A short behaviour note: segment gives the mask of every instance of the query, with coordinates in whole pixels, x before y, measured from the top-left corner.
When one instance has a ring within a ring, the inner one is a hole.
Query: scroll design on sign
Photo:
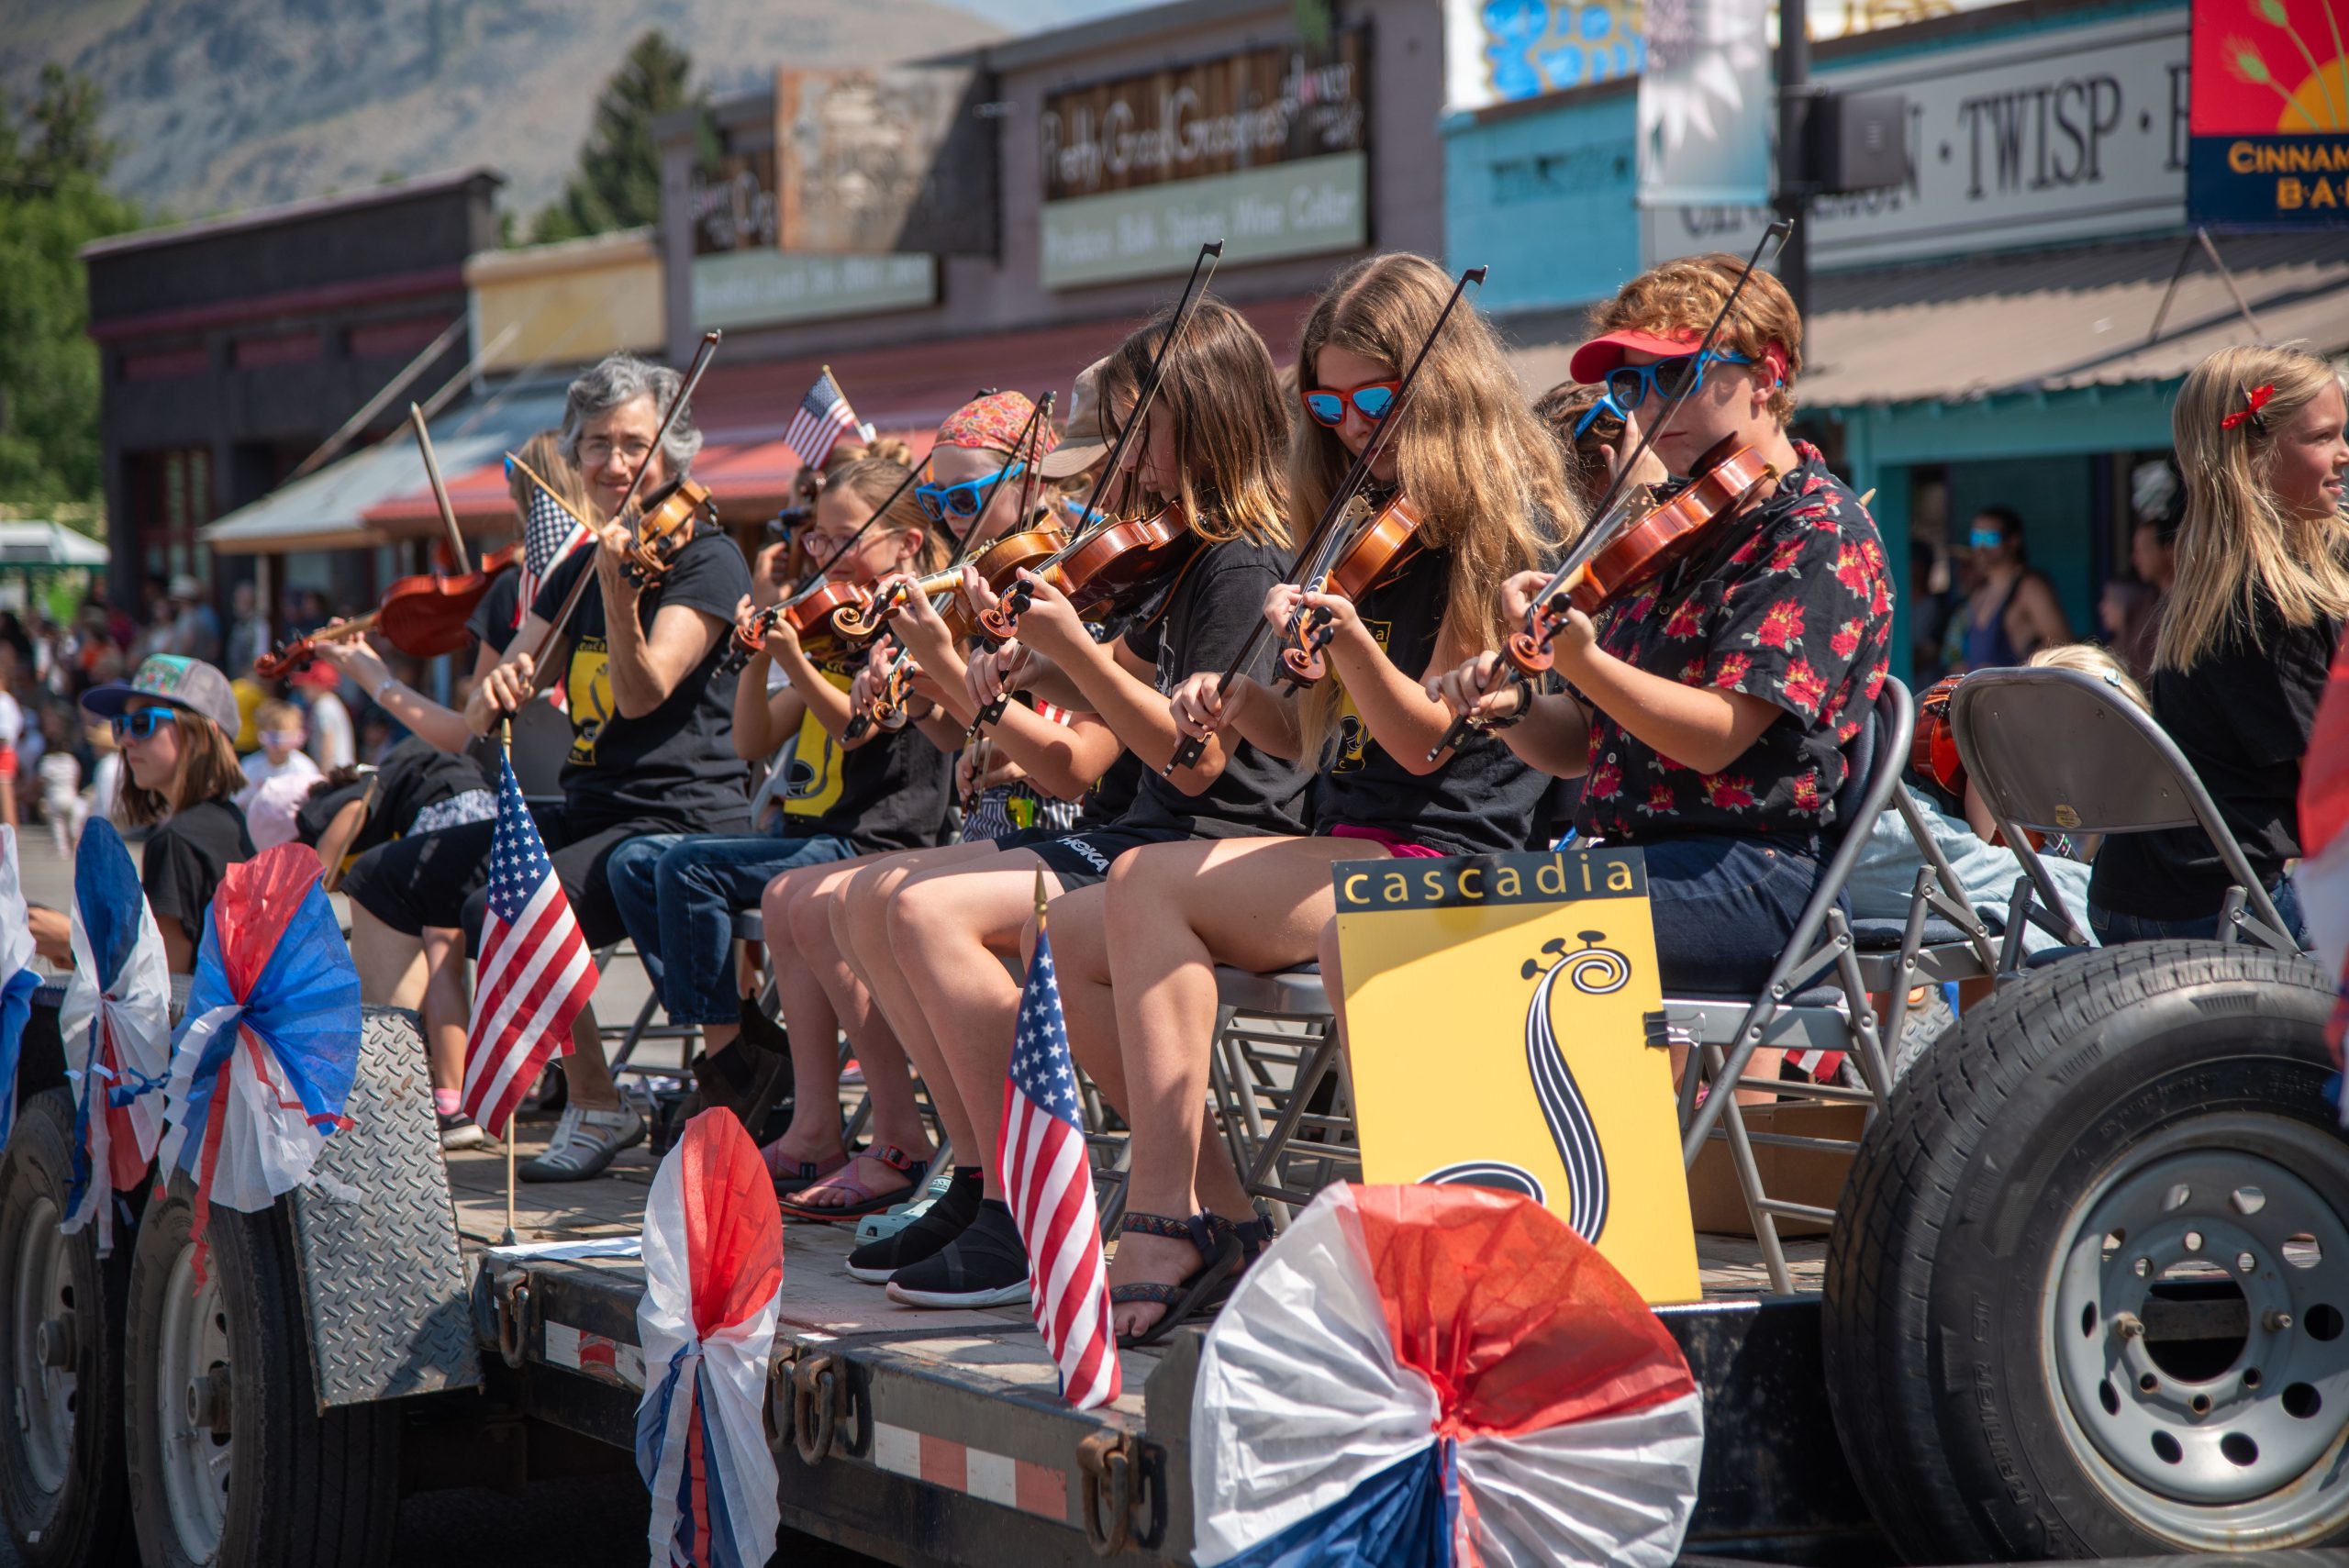
[[[1606,1225],[1610,1202],[1606,1154],[1595,1121],[1559,1046],[1551,1019],[1550,995],[1561,975],[1585,995],[1606,995],[1620,989],[1630,980],[1630,962],[1619,951],[1598,946],[1606,933],[1588,930],[1577,933],[1585,946],[1569,953],[1564,938],[1543,943],[1542,953],[1558,956],[1545,968],[1539,959],[1528,959],[1520,971],[1525,979],[1542,976],[1529,1003],[1525,1027],[1527,1062],[1535,1096],[1569,1180],[1568,1225],[1586,1240],[1596,1245]]]

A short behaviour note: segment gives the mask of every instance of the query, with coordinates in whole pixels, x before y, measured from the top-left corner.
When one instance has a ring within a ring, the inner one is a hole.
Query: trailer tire
[[[130,1269],[128,1325],[131,1336],[125,1395],[131,1508],[143,1560],[151,1568],[190,1568],[207,1562],[222,1568],[378,1568],[391,1555],[397,1498],[399,1413],[395,1404],[365,1404],[317,1410],[300,1290],[284,1204],[254,1216],[214,1207],[208,1223],[208,1282],[193,1285],[192,1194],[181,1179],[168,1196],[150,1206]]]
[[[2315,964],[2248,946],[2176,941],[2120,947],[2066,961],[2003,987],[1915,1063],[1863,1140],[1827,1259],[1823,1321],[1827,1393],[1851,1470],[1892,1542],[1912,1562],[2132,1556],[2161,1551],[2310,1547],[2349,1540],[2349,1340],[2339,1331],[2349,1300],[2349,1153],[2325,1092],[2333,1069],[2322,1035],[2333,991]]]
[[[98,1258],[94,1225],[72,1235],[60,1234],[71,1180],[72,1105],[66,1090],[57,1087],[31,1096],[23,1104],[0,1165],[0,1354],[5,1354],[8,1408],[0,1411],[0,1507],[19,1560],[29,1568],[73,1568],[118,1561],[127,1548],[127,1493],[120,1402],[122,1329],[130,1240],[121,1230],[110,1257]]]

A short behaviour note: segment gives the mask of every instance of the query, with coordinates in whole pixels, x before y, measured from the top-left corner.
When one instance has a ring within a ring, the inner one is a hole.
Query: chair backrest
[[[523,704],[511,721],[509,755],[518,786],[526,798],[559,798],[562,795],[561,773],[573,740],[569,716],[547,701],[535,698]]]
[[[1839,843],[1848,833],[1851,823],[1865,798],[1876,757],[1884,751],[1882,731],[1889,721],[1881,697],[1846,750],[1847,776],[1833,797],[1834,819],[1824,837],[1831,845]],[[1908,743],[1904,740],[1898,753],[1905,756]]]
[[[1835,795],[1836,820],[1824,837],[1832,851],[1798,929],[1798,948],[1816,940],[1818,927],[1810,918],[1815,912],[1823,923],[1825,910],[1833,906],[1861,857],[1879,815],[1887,808],[1911,746],[1914,719],[1914,702],[1904,684],[1887,674],[1868,716],[1847,752],[1847,778]]]
[[[2043,870],[2021,830],[2111,835],[2200,827],[2255,914],[2279,934],[2286,929],[2234,837],[2190,764],[2154,718],[2106,683],[2081,672],[2059,668],[2009,668],[1974,671],[1956,685],[1950,705],[1951,729],[1968,776],[1999,823],[2008,844],[2044,888]]]

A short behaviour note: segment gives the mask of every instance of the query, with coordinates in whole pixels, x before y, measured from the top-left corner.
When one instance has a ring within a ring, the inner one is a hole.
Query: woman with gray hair
[[[569,387],[560,441],[583,473],[596,519],[597,549],[578,548],[548,573],[502,662],[484,674],[464,711],[470,728],[485,736],[535,690],[562,681],[573,737],[562,776],[562,807],[540,818],[546,847],[588,947],[603,948],[626,934],[610,891],[605,862],[622,842],[652,836],[747,832],[747,769],[732,747],[732,682],[714,678],[737,615],[751,586],[743,554],[720,530],[697,528],[657,579],[639,585],[622,571],[632,534],[616,514],[642,471],[641,497],[683,473],[702,442],[684,407],[662,436],[662,420],[683,384],[674,371],[618,353],[581,374]],[[426,927],[461,927],[477,940],[485,900],[492,824],[445,828],[432,874],[402,874],[403,840],[388,846],[365,898],[353,890],[352,949],[369,1001],[398,977],[373,973],[372,954],[401,949],[395,933],[413,936]],[[573,1034],[574,1053],[564,1059],[571,1100],[546,1152],[519,1170],[526,1181],[574,1180],[596,1174],[645,1133],[641,1117],[620,1103],[591,1019]],[[584,571],[596,575],[565,624],[550,628]],[[455,863],[473,868],[465,877],[447,873]]]
[[[567,393],[560,436],[562,452],[583,471],[600,519],[612,520],[639,468],[646,465],[664,414],[683,385],[679,372],[620,351],[608,356],[573,380]],[[660,457],[644,478],[643,495],[688,472],[703,440],[688,405],[679,410],[662,440]]]

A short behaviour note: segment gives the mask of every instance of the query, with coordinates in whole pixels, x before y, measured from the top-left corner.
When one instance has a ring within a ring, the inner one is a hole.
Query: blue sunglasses
[[[1629,421],[1622,409],[1616,405],[1610,394],[1604,393],[1577,420],[1572,432],[1573,439],[1579,441],[1601,414],[1610,414],[1628,425]]]
[[[1753,362],[1750,358],[1729,350],[1709,350],[1702,354],[1692,353],[1662,360],[1647,365],[1622,365],[1608,373],[1602,383],[1617,413],[1638,408],[1652,394],[1660,392],[1666,399],[1693,395],[1703,386],[1706,372],[1714,361],[1747,366]]]
[[[110,721],[113,733],[117,742],[128,739],[148,740],[163,725],[175,723],[175,713],[168,707],[156,706],[116,714]]]
[[[933,522],[942,522],[950,518],[965,522],[980,515],[991,499],[994,486],[1005,480],[1019,477],[1027,469],[1025,462],[1015,462],[1007,469],[993,475],[943,486],[927,484],[917,484],[913,490],[917,503]]]

